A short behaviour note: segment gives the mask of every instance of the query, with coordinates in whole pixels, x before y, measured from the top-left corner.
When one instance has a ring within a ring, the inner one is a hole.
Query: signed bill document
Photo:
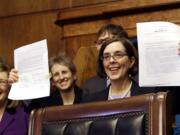
[[[14,83],[11,88],[8,98],[10,99],[19,100],[31,99],[49,96],[50,92],[50,87],[49,72],[48,59],[47,42],[46,40],[42,40],[16,49],[14,51],[14,63],[15,67],[18,71],[19,78],[18,82]]]
[[[139,61],[139,85],[142,86],[180,86],[180,56],[178,53],[178,48],[180,48],[180,26],[177,25],[169,22],[144,22],[142,23],[137,23],[137,37],[138,41]]]

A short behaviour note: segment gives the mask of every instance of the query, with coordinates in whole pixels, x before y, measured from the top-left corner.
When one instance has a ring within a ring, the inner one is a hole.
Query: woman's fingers
[[[16,69],[12,69],[9,74],[9,76],[8,80],[9,84],[15,83],[16,82],[19,80],[18,71]]]

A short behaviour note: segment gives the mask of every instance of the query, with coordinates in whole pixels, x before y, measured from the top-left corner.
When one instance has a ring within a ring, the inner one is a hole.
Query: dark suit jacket
[[[28,133],[28,117],[27,113],[24,112],[24,109],[23,109],[19,107],[15,109],[14,108],[8,109],[7,108],[3,116],[1,121],[0,122],[0,135],[27,135]]]
[[[63,103],[59,90],[55,90],[57,91],[52,92],[49,97],[40,98],[32,100],[32,101],[27,109],[27,112],[29,112],[33,109],[35,108],[39,108],[51,106],[63,105]],[[78,87],[76,85],[74,88],[75,93],[75,97],[74,104],[80,103],[82,100],[83,91]]]
[[[86,81],[83,86],[84,93],[87,94],[95,93],[99,91],[101,91],[107,88],[107,79],[106,78],[102,78],[98,76],[95,76],[91,78]]]
[[[83,102],[88,102],[99,101],[108,100],[109,88],[109,87],[101,91],[91,94],[86,94],[83,99]],[[139,95],[143,94],[156,92],[160,90],[158,88],[150,87],[139,87],[139,85],[137,84],[138,83],[132,80],[131,95],[132,96]]]
[[[97,74],[96,76],[94,76],[89,79],[85,82],[83,86],[84,94],[90,94],[95,93],[99,91],[101,91],[107,88],[107,78],[103,78],[98,76]],[[137,82],[138,82],[138,74],[132,77],[132,79]]]

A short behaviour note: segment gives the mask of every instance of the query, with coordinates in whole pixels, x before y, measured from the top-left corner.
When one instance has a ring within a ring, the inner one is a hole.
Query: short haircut
[[[138,53],[135,47],[130,40],[129,40],[125,38],[111,38],[113,39],[109,39],[105,42],[103,44],[100,50],[98,58],[97,70],[97,74],[101,77],[107,77],[107,74],[105,72],[103,63],[103,59],[102,59],[105,48],[110,44],[114,42],[121,42],[125,48],[127,54],[129,58],[132,57],[136,58],[135,59],[135,62],[133,66],[129,71],[129,74],[133,76],[134,75],[137,73],[138,69]]]
[[[0,61],[0,72],[5,72],[9,73],[10,68],[9,67],[1,58]]]
[[[128,34],[124,29],[122,26],[114,24],[107,24],[102,27],[101,28],[98,32],[97,37],[98,38],[103,35],[103,34],[107,32],[108,33],[116,37],[122,38],[123,37],[124,38],[128,38]]]
[[[59,53],[59,54],[53,57],[49,60],[49,67],[51,72],[51,68],[52,68],[54,64],[58,64],[63,65],[69,68],[69,70],[73,73],[71,74],[76,74],[76,70],[77,72],[75,64],[72,62],[71,58],[70,58],[66,55],[63,53]]]

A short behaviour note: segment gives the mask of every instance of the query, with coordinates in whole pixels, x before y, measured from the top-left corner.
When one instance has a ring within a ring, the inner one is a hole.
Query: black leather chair
[[[29,135],[171,135],[171,118],[169,106],[169,97],[168,93],[164,92],[154,94],[148,94],[121,99],[117,100],[98,102],[91,103],[85,104],[62,106],[50,107],[37,109],[32,111],[30,116],[29,131]]]

